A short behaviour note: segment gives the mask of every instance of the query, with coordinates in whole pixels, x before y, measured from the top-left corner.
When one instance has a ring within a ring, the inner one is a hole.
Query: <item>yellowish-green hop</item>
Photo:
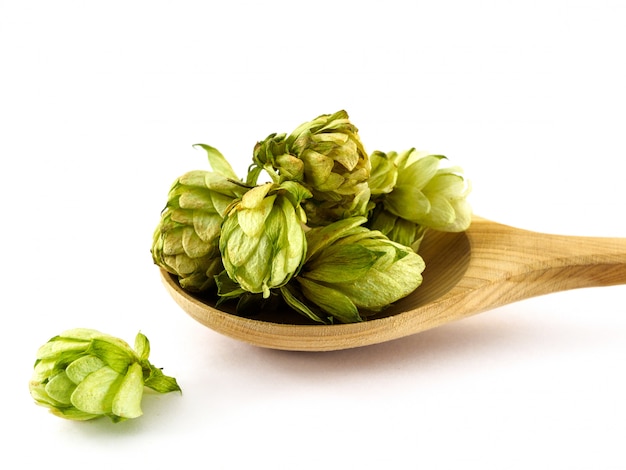
[[[366,214],[370,197],[370,191],[367,181],[370,175],[370,161],[358,134],[358,130],[350,121],[347,113],[342,110],[332,114],[324,114],[311,121],[303,123],[290,134],[272,134],[263,141],[256,144],[253,157],[254,163],[249,175],[249,181],[254,182],[262,169],[266,170],[276,183],[286,180],[300,182],[312,193],[312,197],[303,202],[309,226],[320,226],[344,218]]]
[[[207,290],[215,284],[214,276],[220,273],[223,269],[218,245],[222,222],[228,207],[237,198],[241,197],[248,189],[238,181],[231,167],[217,150],[205,145],[201,145],[207,151],[211,165],[216,171],[197,170],[188,172],[176,179],[169,192],[166,206],[161,215],[161,219],[154,232],[151,251],[154,263],[177,277],[182,288],[196,292]]]
[[[372,156],[373,168],[371,182],[372,200],[376,207],[370,212],[368,226],[382,232],[393,240],[416,249],[423,237],[425,230],[430,228],[438,231],[455,232],[466,230],[471,221],[472,210],[467,200],[471,188],[460,167],[442,165],[445,157],[411,149],[399,154],[395,152],[384,153],[376,151]]]
[[[310,193],[300,184],[290,181],[286,181],[280,184],[274,183],[262,184],[251,189],[232,205],[225,217],[219,242],[219,246],[225,271],[230,279],[236,283],[246,293],[260,294],[267,299],[270,294],[270,289],[277,288],[287,283],[300,268],[306,253],[306,241],[303,224],[307,221],[301,205],[302,200],[310,197]]]
[[[414,291],[422,283],[422,273],[425,267],[423,259],[410,248],[390,240],[380,232],[363,227],[367,219],[363,217],[354,217],[341,220],[323,227],[314,228],[306,233],[308,246],[306,260],[299,273],[290,284],[281,289],[284,299],[292,308],[316,321],[326,321],[325,315],[343,323],[363,321],[361,312],[378,312]]]
[[[99,332],[95,330],[79,328],[67,331],[52,338],[38,350],[33,374],[29,384],[30,393],[37,404],[48,408],[53,415],[72,420],[88,420],[105,416],[116,422],[142,416],[141,403],[145,386],[160,393],[164,393],[181,390],[174,378],[166,376],[149,362],[150,345],[148,339],[139,332],[136,337],[134,350],[123,340]]]

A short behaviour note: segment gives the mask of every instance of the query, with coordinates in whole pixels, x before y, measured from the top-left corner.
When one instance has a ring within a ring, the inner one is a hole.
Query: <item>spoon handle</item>
[[[470,241],[472,245],[472,260],[467,273],[489,282],[503,282],[509,287],[509,291],[505,296],[506,303],[525,298],[576,288],[606,286],[626,284],[626,238],[611,238],[553,235],[514,228],[482,219],[476,217],[470,229]]]
[[[457,259],[456,263],[462,272],[458,272],[451,288],[446,287],[444,281],[429,290],[430,298],[425,299],[421,305],[414,305],[401,316],[382,319],[380,323],[395,322],[394,326],[386,329],[384,324],[380,336],[398,337],[416,333],[488,310],[533,297],[577,288],[607,286],[626,284],[626,238],[607,238],[557,235],[535,232],[512,227],[474,216],[471,226],[466,231],[468,246],[463,248],[463,243],[454,243],[447,246],[435,247],[432,251],[438,256],[449,250],[448,259]],[[392,335],[386,330],[395,330]]]

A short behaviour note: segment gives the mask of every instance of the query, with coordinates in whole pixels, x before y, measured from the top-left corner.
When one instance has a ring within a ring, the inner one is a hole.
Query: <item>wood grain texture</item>
[[[161,276],[166,288],[181,308],[200,323],[228,336],[259,346],[277,349],[309,351],[323,351],[353,348],[387,341],[414,334],[491,309],[531,297],[577,288],[626,284],[626,239],[618,238],[579,237],[545,234],[518,229],[475,217],[469,229],[462,233],[429,232],[419,251],[426,261],[423,284],[413,293],[388,308],[381,314],[362,323],[330,325],[306,324],[306,320],[291,312],[279,311],[264,312],[254,319],[245,318],[214,308],[210,301],[183,291],[173,277],[162,269]]]

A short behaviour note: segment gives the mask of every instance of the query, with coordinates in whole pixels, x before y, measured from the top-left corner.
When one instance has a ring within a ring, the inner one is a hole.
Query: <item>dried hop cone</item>
[[[312,193],[312,197],[303,202],[309,226],[321,226],[340,219],[365,214],[367,210],[370,194],[367,181],[370,175],[370,165],[369,158],[360,139],[357,129],[350,121],[347,113],[342,110],[330,115],[324,114],[309,122],[305,122],[290,134],[272,134],[254,147],[254,160],[257,171],[264,168],[278,181],[290,180],[300,182]]]
[[[150,349],[149,340],[140,332],[135,339],[135,350],[122,340],[90,329],[73,329],[52,338],[38,350],[33,375],[29,384],[30,392],[36,403],[49,409],[54,415],[71,420],[88,420],[107,415],[114,423],[142,416],[141,403],[145,386],[161,393],[181,391],[175,379],[164,375],[160,369],[153,366],[148,360]]]
[[[458,232],[467,229],[471,221],[471,208],[467,200],[470,190],[470,184],[459,167],[440,165],[446,157],[420,152],[412,149],[399,154],[395,152],[374,152],[371,157],[373,167],[370,185],[375,208],[370,213],[368,226],[384,233],[393,240],[416,249],[423,236],[426,229],[431,228],[439,231]]]
[[[352,217],[322,227],[314,228],[307,232],[308,251],[305,262],[298,276],[294,278],[299,288],[284,289],[288,295],[283,294],[287,302],[298,311],[315,320],[325,319],[315,311],[319,309],[342,323],[362,321],[361,311],[378,312],[414,291],[422,282],[422,273],[425,267],[423,259],[411,249],[390,240],[380,232],[362,226],[367,219],[363,217]],[[311,303],[316,307],[310,308]]]
[[[268,183],[252,188],[230,207],[223,223],[219,246],[225,271],[230,279],[239,285],[243,291],[251,293],[262,293],[264,298],[269,297],[270,289],[284,285],[300,268],[306,253],[306,241],[303,224],[307,220],[300,205],[302,200],[310,197],[310,193],[298,183],[287,181],[281,184]]]
[[[170,273],[177,276],[181,286],[189,291],[200,292],[212,287],[215,283],[214,276],[220,273],[223,269],[218,243],[223,219],[227,208],[235,199],[242,196],[248,188],[236,181],[236,177],[230,166],[216,149],[202,144],[208,153],[210,162],[219,171],[210,171],[198,170],[189,172],[176,179],[169,192],[166,206],[161,215],[160,221],[154,232],[151,253],[155,263]]]

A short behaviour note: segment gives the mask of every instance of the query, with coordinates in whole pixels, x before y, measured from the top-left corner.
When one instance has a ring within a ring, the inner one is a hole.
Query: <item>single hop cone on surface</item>
[[[137,334],[134,350],[121,339],[92,330],[81,328],[67,331],[52,338],[38,350],[32,378],[29,383],[29,390],[36,403],[49,409],[54,415],[71,420],[88,420],[104,416],[109,417],[114,423],[142,416],[141,403],[145,386],[161,393],[181,391],[175,379],[164,375],[160,369],[153,366],[148,360],[150,349],[149,340],[141,333]]]

